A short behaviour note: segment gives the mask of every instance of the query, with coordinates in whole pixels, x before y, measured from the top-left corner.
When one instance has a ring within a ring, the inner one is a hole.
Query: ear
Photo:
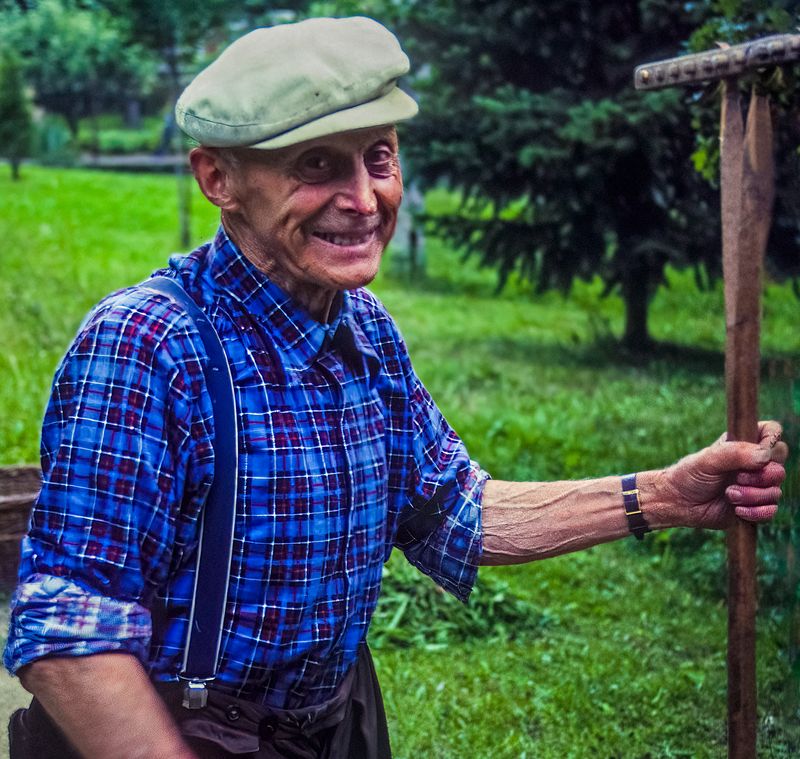
[[[223,210],[231,212],[238,210],[238,202],[234,189],[234,183],[231,174],[231,168],[215,149],[200,146],[190,151],[189,158],[193,173],[198,184],[205,197],[213,204]]]

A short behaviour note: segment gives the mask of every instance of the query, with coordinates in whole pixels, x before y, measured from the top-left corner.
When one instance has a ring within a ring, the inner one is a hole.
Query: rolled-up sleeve
[[[189,331],[175,327],[177,316],[165,317],[170,308],[162,302],[107,309],[84,327],[57,371],[43,425],[42,442],[43,486],[32,512],[29,534],[24,540],[18,588],[14,594],[4,664],[10,672],[45,656],[77,656],[110,651],[126,651],[144,660],[152,633],[148,603],[165,578],[193,524],[211,473],[189,462],[204,459],[211,468],[213,451],[201,451],[208,421],[196,406],[203,370]]]
[[[20,667],[46,656],[78,656],[111,651],[125,651],[145,661],[150,641],[151,623],[149,611],[137,602],[109,598],[87,589],[68,579],[44,574],[33,574],[18,586],[12,604],[15,611],[10,621],[8,642],[4,655],[4,664],[13,675]]]
[[[413,426],[413,454],[412,495],[409,503],[400,515],[395,543],[412,564],[462,601],[467,600],[476,580],[482,549],[481,502],[485,483],[490,476],[471,460],[464,444],[448,423],[418,378],[414,375],[411,397],[411,414]]]

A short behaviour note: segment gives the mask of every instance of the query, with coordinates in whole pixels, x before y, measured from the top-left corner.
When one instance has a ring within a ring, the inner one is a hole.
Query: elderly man
[[[761,425],[761,444],[718,442],[664,470],[576,482],[518,483],[493,481],[473,462],[413,371],[398,329],[379,301],[367,290],[394,229],[403,188],[394,123],[414,116],[416,104],[394,85],[409,65],[395,38],[378,23],[363,19],[318,19],[253,32],[234,43],[186,89],[177,106],[178,122],[201,145],[190,153],[194,174],[204,195],[222,212],[215,240],[171,261],[167,272],[204,312],[221,338],[235,391],[239,443],[233,548],[217,673],[206,707],[185,709],[176,690],[187,633],[198,540],[198,519],[214,476],[213,412],[202,368],[207,356],[195,324],[172,299],[138,285],[111,295],[91,312],[58,370],[43,427],[43,484],[26,542],[5,661],[36,699],[12,719],[12,748],[17,756],[156,757],[386,757],[389,747],[380,694],[364,641],[379,593],[382,565],[396,545],[417,568],[466,601],[480,565],[529,561],[676,524],[724,529],[736,518],[764,521],[775,513],[786,453],[777,423]]]

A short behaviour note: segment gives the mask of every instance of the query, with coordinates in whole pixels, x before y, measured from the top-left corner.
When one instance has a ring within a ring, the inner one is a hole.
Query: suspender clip
[[[193,679],[185,682],[184,684],[182,705],[184,708],[192,710],[204,708],[207,704],[208,698],[208,692],[205,681]]]

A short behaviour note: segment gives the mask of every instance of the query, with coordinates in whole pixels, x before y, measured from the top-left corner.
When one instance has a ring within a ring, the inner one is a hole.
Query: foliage
[[[98,153],[114,155],[141,153],[152,153],[159,144],[160,134],[153,135],[152,130],[140,129],[106,129],[98,132],[96,136],[90,134],[86,139],[79,139],[79,144],[89,149],[96,149]]]
[[[19,165],[22,158],[30,154],[33,132],[31,111],[22,76],[20,62],[9,50],[3,49],[0,52],[0,153],[10,160],[13,179],[19,179]]]
[[[27,79],[35,88],[37,102],[49,111],[64,116],[74,136],[81,118],[112,109],[119,112],[132,103],[139,103],[159,87],[156,96],[173,103],[188,76],[233,36],[237,36],[242,30],[280,17],[305,4],[301,2],[282,3],[283,11],[270,10],[255,0],[212,0],[202,3],[186,0],[167,3],[153,0],[42,0],[34,3],[0,2],[0,21],[11,45],[23,57]],[[88,144],[91,149],[108,152],[129,152],[133,147],[131,134],[106,135],[93,134]]]
[[[135,39],[164,64],[168,73],[171,101],[175,101],[181,86],[181,69],[191,64],[194,51],[201,41],[208,38],[221,26],[225,16],[225,8],[231,4],[223,0],[211,0],[201,3],[190,0],[177,0],[173,2],[164,2],[160,0],[103,0],[99,3],[124,24],[131,39]]]
[[[113,154],[151,153],[160,147],[164,126],[164,118],[157,116],[145,117],[142,124],[137,128],[126,127],[119,117],[111,118],[107,116],[98,120],[98,124],[92,124],[90,120],[81,120],[79,127],[77,141],[79,146],[84,150],[91,150],[95,148],[102,154]]]
[[[411,83],[419,97],[422,112],[404,131],[404,152],[413,175],[430,187],[443,180],[463,198],[461,208],[432,219],[436,231],[457,247],[498,271],[501,288],[512,274],[531,280],[540,292],[552,287],[567,292],[578,278],[602,277],[607,291],[620,290],[626,305],[625,341],[630,345],[647,346],[647,308],[658,284],[664,283],[665,266],[693,267],[700,283],[706,284],[720,272],[719,205],[716,191],[692,170],[691,157],[698,158],[690,108],[692,100],[678,90],[637,94],[631,86],[633,67],[643,61],[672,56],[684,50],[691,33],[714,11],[709,2],[679,4],[658,0],[619,3],[572,0],[557,5],[506,1],[373,2],[367,8],[396,28],[413,57],[416,74]],[[316,3],[315,8],[352,10],[352,3]],[[776,268],[787,269],[785,255],[777,249],[772,257]]]
[[[800,240],[800,120],[800,64],[776,69],[771,68],[741,79],[740,86],[745,104],[750,87],[755,86],[770,93],[776,141],[776,197],[769,246],[768,268],[772,277],[780,279],[793,278],[800,294],[800,258],[796,255]],[[709,3],[712,13],[704,24],[692,34],[689,45],[692,50],[710,49],[719,41],[733,44],[775,33],[796,33],[800,18],[797,3],[792,0],[719,0]],[[713,184],[718,173],[719,151],[718,125],[719,121],[719,102],[716,97],[698,97],[692,105],[698,144],[693,159],[697,168]]]
[[[609,291],[620,287],[627,306],[626,341],[642,348],[647,342],[647,305],[668,263],[683,266],[692,264],[716,270],[716,198],[691,170],[687,161],[695,142],[679,92],[636,94],[630,86],[634,65],[649,58],[675,53],[701,18],[694,3],[687,6],[666,2],[597,3],[574,0],[556,6],[498,0],[490,3],[439,1],[409,4],[396,21],[416,60],[417,74],[412,83],[420,98],[421,114],[409,127],[405,149],[415,173],[429,185],[443,179],[462,194],[465,203],[458,212],[435,220],[436,230],[457,246],[499,270],[501,286],[513,271],[535,282],[539,291],[554,287],[567,292],[575,279],[601,275]]]
[[[454,643],[470,640],[483,640],[494,643],[541,635],[543,628],[554,620],[542,612],[540,608],[515,594],[507,583],[497,576],[487,574],[479,578],[467,605],[463,604],[429,581],[421,581],[418,571],[408,563],[394,558],[384,570],[381,594],[381,603],[371,624],[369,642],[371,647],[377,649],[394,646],[420,646],[429,650],[442,649]]]
[[[246,30],[281,19],[285,16],[292,18],[296,9],[306,4],[297,0],[285,0],[278,11],[258,0],[209,0],[199,3],[194,0],[174,0],[168,3],[161,0],[96,0],[97,5],[106,8],[126,25],[130,38],[143,45],[162,61],[168,74],[171,100],[175,100],[190,73],[209,62],[208,55]]]
[[[44,165],[53,166],[73,166],[78,158],[75,141],[64,118],[57,115],[45,114],[35,123],[34,155],[37,160]]]
[[[73,134],[77,133],[78,121],[81,117],[98,113],[102,108],[121,105],[128,97],[138,96],[154,85],[156,71],[153,60],[145,54],[141,46],[126,38],[119,23],[111,14],[100,8],[83,6],[72,0],[42,0],[26,13],[7,9],[0,17],[7,43],[21,56],[26,79],[34,88],[36,101],[47,110],[65,118]]]

